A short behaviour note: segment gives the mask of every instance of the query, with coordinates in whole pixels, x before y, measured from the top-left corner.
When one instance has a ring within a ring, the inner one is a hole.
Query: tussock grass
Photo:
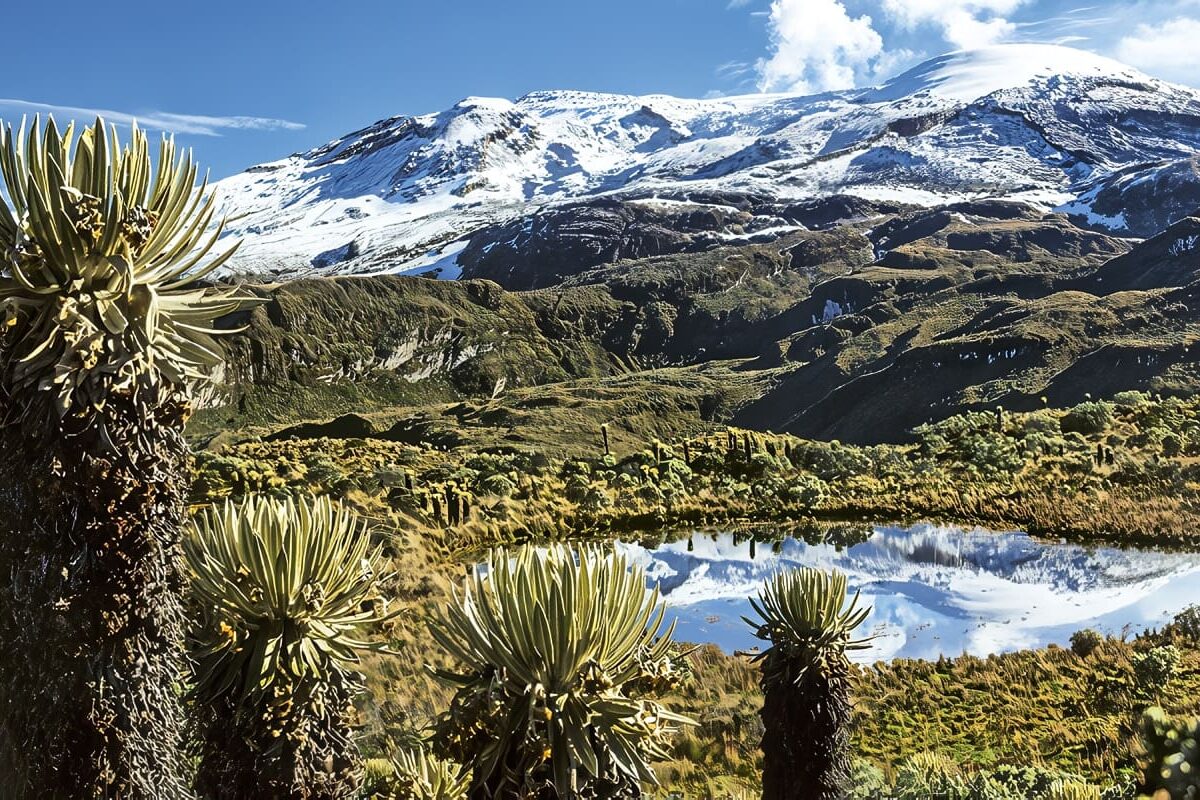
[[[530,540],[601,539],[632,535],[650,545],[682,528],[794,525],[800,535],[853,540],[866,526],[841,524],[839,520],[941,520],[1022,529],[1048,536],[1170,546],[1196,546],[1200,529],[1200,402],[1126,395],[1105,406],[1093,425],[1063,424],[1070,410],[971,413],[917,430],[915,444],[862,447],[735,429],[704,427],[663,442],[623,429],[606,457],[598,427],[590,441],[539,447],[540,432],[523,439],[518,426],[504,443],[486,421],[459,427],[457,445],[433,446],[373,437],[249,441],[200,454],[193,497],[196,504],[252,491],[332,493],[379,523],[396,575],[391,591],[407,610],[385,633],[401,657],[368,657],[368,693],[360,708],[369,753],[382,755],[416,739],[449,697],[427,674],[422,665],[445,663],[424,629],[428,613],[446,600],[465,568],[489,547]],[[1173,715],[1200,714],[1200,645],[1175,629],[1130,641],[1106,640],[1086,657],[1056,647],[989,657],[896,662],[854,670],[855,751],[863,772],[890,782],[907,761],[933,750],[968,775],[1013,764],[1108,784],[1136,771],[1136,722],[1143,708],[1158,703]],[[690,798],[756,796],[761,765],[758,672],[744,661],[705,646],[687,656],[692,678],[665,700],[669,707],[697,718],[701,725],[678,738],[669,760],[656,767],[666,789]],[[1151,695],[1136,684],[1136,655],[1162,643],[1179,647],[1181,663],[1172,680]],[[540,425],[553,425],[559,400],[535,406]],[[588,397],[569,408],[587,422]]]

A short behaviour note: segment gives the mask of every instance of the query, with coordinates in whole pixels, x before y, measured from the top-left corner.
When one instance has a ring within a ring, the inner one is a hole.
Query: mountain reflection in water
[[[875,526],[864,541],[843,547],[788,538],[771,545],[760,534],[756,548],[743,536],[701,533],[687,539],[648,549],[635,544],[619,545],[644,565],[651,580],[659,582],[665,599],[677,621],[677,640],[715,643],[728,652],[760,645],[741,618],[751,612],[748,600],[767,576],[782,568],[804,566],[838,569],[847,574],[851,585],[874,610],[859,632],[877,635],[870,649],[852,654],[860,662],[897,658],[934,658],[968,653],[980,655],[1068,642],[1072,632],[1087,626],[1114,635],[1162,624],[1183,608],[1200,601],[1200,555],[1041,542],[1020,533],[1000,533],[927,525],[909,527]]]

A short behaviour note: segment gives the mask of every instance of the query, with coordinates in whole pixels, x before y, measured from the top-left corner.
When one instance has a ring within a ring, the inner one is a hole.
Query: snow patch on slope
[[[1132,81],[1145,80],[1145,75],[1119,62],[1087,51],[1054,45],[1027,43],[1014,43],[953,52],[927,61],[887,82],[880,88],[869,91],[862,96],[864,102],[886,102],[926,94],[964,102],[969,102],[1005,89],[1020,87],[1035,80],[1061,76],[1072,76],[1113,79],[1120,78]]]
[[[458,262],[458,257],[468,244],[467,240],[462,240],[438,249],[432,250],[421,257],[405,263],[391,273],[401,275],[434,277],[441,280],[456,280],[461,276],[462,268]]]

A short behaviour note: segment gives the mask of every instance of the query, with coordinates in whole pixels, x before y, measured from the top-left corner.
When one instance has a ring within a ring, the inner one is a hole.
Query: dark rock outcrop
[[[618,261],[705,249],[719,243],[721,233],[741,234],[753,215],[723,206],[683,204],[655,205],[650,203],[607,200],[547,209],[506,224],[493,226],[474,234],[458,258],[464,277],[492,279],[509,290],[526,290],[550,286],[593,267]]]
[[[1140,167],[1110,179],[1097,190],[1091,204],[1092,211],[1100,217],[1093,222],[1087,215],[1072,214],[1073,220],[1082,225],[1093,224],[1102,228],[1123,223],[1126,235],[1143,238],[1152,236],[1197,210],[1200,205],[1200,156],[1166,162],[1151,168]]]
[[[1192,283],[1200,274],[1200,218],[1188,215],[1158,235],[1136,245],[1127,253],[1109,261],[1089,275],[1071,283],[1072,288],[1098,294],[1110,294],[1114,292],[1162,287],[1179,287]]]

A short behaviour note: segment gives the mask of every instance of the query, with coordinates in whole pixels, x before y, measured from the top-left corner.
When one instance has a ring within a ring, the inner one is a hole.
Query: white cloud
[[[884,53],[883,39],[873,27],[871,18],[866,15],[852,18],[840,0],[773,0],[770,8],[768,26],[771,42],[770,56],[759,60],[756,65],[759,75],[758,86],[763,91],[818,92],[852,87],[872,72],[873,63]]]
[[[101,109],[47,104],[18,99],[0,98],[0,118],[4,108],[13,108],[20,114],[53,114],[62,122],[71,119],[86,123],[98,116],[104,117],[109,123],[126,126],[136,121],[141,128],[184,134],[219,136],[223,130],[302,130],[306,125],[286,120],[244,116],[229,116],[221,117],[153,111],[140,114]]]
[[[1124,37],[1117,43],[1115,55],[1119,60],[1161,77],[1182,82],[1193,83],[1200,68],[1200,49],[1196,46],[1200,38],[1200,20],[1186,17],[1179,17],[1156,24],[1139,24],[1130,35]]]
[[[943,38],[955,47],[967,49],[989,45],[1012,37],[1019,27],[1007,18],[1026,0],[883,0],[883,8],[888,15],[904,28],[911,30],[921,26],[932,26],[938,28]]]

